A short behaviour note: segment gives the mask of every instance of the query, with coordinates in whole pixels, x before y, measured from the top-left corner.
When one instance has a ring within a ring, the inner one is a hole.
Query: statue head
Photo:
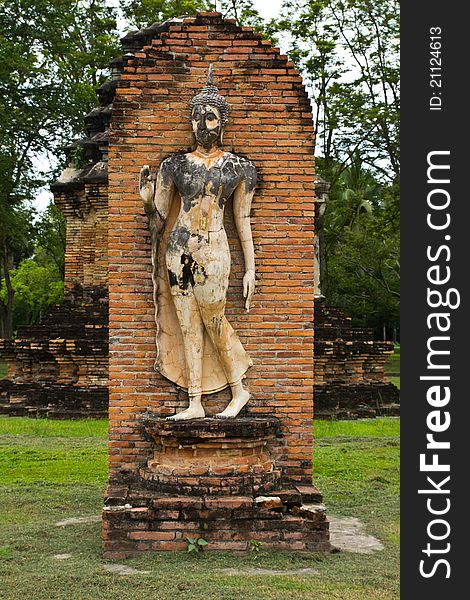
[[[228,113],[228,105],[224,97],[219,94],[218,89],[214,83],[212,64],[208,73],[206,85],[199,94],[193,97],[190,103],[190,117],[193,131],[197,142],[203,146],[208,148],[215,144],[218,145],[222,144],[223,132],[227,121]]]

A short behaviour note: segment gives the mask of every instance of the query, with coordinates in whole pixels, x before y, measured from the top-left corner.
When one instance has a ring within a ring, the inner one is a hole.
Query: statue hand
[[[140,173],[140,182],[139,184],[140,188],[141,188],[148,183],[151,183],[150,170],[150,169],[149,165],[145,165],[141,168]]]
[[[148,204],[152,203],[154,194],[154,184],[152,178],[150,174],[150,168],[148,165],[144,165],[140,171],[140,180],[139,182],[140,194],[145,203]]]
[[[245,304],[246,311],[249,312],[254,292],[255,286],[255,273],[253,269],[248,269],[245,274],[243,278],[243,297],[246,299]]]

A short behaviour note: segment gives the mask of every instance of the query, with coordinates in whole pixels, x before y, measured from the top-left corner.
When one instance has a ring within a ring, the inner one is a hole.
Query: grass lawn
[[[385,373],[388,379],[395,385],[400,389],[400,344],[395,344],[393,354],[389,357],[385,366]]]
[[[137,575],[123,575],[107,572],[100,554],[100,524],[96,522],[57,526],[56,522],[71,517],[99,516],[106,479],[106,421],[56,421],[0,418],[0,459],[2,466],[0,478],[0,597],[10,600],[26,597],[32,600],[111,600],[167,600],[178,598],[202,600],[341,599],[374,600],[399,598],[398,568],[399,419],[384,419],[350,422],[316,422],[315,427],[315,483],[322,489],[330,515],[356,516],[364,523],[368,532],[379,537],[386,549],[367,556],[343,552],[324,557],[308,553],[275,552],[262,550],[259,555],[236,556],[230,553],[195,556],[184,553],[160,553],[120,562],[149,573]],[[313,567],[315,574],[289,575],[227,574],[222,570],[256,568],[289,570]],[[57,559],[55,555],[73,555],[68,559]]]
[[[0,380],[4,378],[6,375],[8,370],[7,365],[7,363],[1,359],[0,360]]]

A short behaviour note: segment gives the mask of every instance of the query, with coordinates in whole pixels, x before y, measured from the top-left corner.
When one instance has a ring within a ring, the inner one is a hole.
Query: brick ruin
[[[328,199],[329,183],[317,176],[315,187],[316,192],[315,215],[315,266],[314,270],[315,292],[315,341],[314,345],[315,417],[322,419],[349,419],[382,416],[399,416],[399,390],[385,378],[384,370],[387,359],[393,352],[393,343],[386,341],[374,341],[372,329],[353,327],[350,318],[339,308],[329,305],[322,293],[324,278],[324,267],[326,259],[324,252],[324,215]]]
[[[400,415],[399,392],[396,386],[387,380],[384,374],[385,363],[393,350],[393,343],[385,341],[374,341],[371,329],[351,327],[351,318],[346,316],[341,309],[326,304],[324,298],[315,298],[315,361],[314,368],[315,390],[315,417],[321,419],[350,419],[383,416],[396,416]]]
[[[16,340],[0,342],[1,356],[7,361],[9,369],[6,378],[0,381],[0,413],[12,416],[24,416],[58,418],[98,418],[106,416],[108,403],[108,311],[106,287],[77,288],[70,291],[62,304],[51,309],[38,326],[19,328]]]
[[[82,166],[70,166],[52,186],[55,201],[67,219],[67,240],[65,264],[65,300],[63,304],[52,308],[37,326],[20,328],[14,341],[0,341],[0,354],[8,363],[8,374],[0,383],[0,413],[15,416],[45,416],[53,418],[107,417],[108,393],[108,138],[116,86],[129,56],[141,50],[163,26],[154,26],[128,35],[122,40],[124,55],[111,63],[113,78],[98,90],[100,105],[85,116],[88,137],[74,142],[69,148],[70,153],[80,149],[82,156]],[[399,394],[397,388],[386,380],[383,367],[394,346],[389,342],[374,342],[371,330],[350,327],[350,319],[338,309],[327,305],[319,289],[321,256],[315,273],[315,356],[314,369],[315,409],[317,418],[352,418],[399,414]],[[317,179],[316,218],[317,228],[321,229],[322,215],[328,188],[323,181]],[[283,187],[287,174],[285,168],[283,173],[275,173],[265,185]],[[288,81],[275,83],[277,92],[281,95]],[[164,73],[150,74],[154,81],[164,81]],[[115,113],[112,126],[119,127],[120,116]],[[278,143],[283,139],[279,132],[271,131]],[[271,225],[266,221],[264,229],[269,237]],[[271,264],[263,267],[272,271],[275,267]],[[297,270],[290,279],[298,278]]]
[[[64,302],[51,308],[37,326],[20,327],[14,340],[0,340],[0,355],[8,364],[8,373],[0,383],[0,413],[12,416],[22,416],[60,418],[77,418],[106,417],[108,407],[108,326],[107,193],[107,131],[111,114],[109,86],[105,85],[99,92],[101,106],[90,113],[85,119],[89,137],[76,142],[68,148],[69,153],[81,148],[83,166],[69,166],[51,187],[57,205],[65,216],[67,224],[65,261]]]

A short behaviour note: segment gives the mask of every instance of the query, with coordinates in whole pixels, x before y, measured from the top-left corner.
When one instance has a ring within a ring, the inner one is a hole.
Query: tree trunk
[[[0,302],[0,337],[3,339],[11,339],[13,335],[13,310],[14,290],[11,283],[7,246],[4,242],[1,260],[2,260],[2,267],[7,293],[6,301]]]

